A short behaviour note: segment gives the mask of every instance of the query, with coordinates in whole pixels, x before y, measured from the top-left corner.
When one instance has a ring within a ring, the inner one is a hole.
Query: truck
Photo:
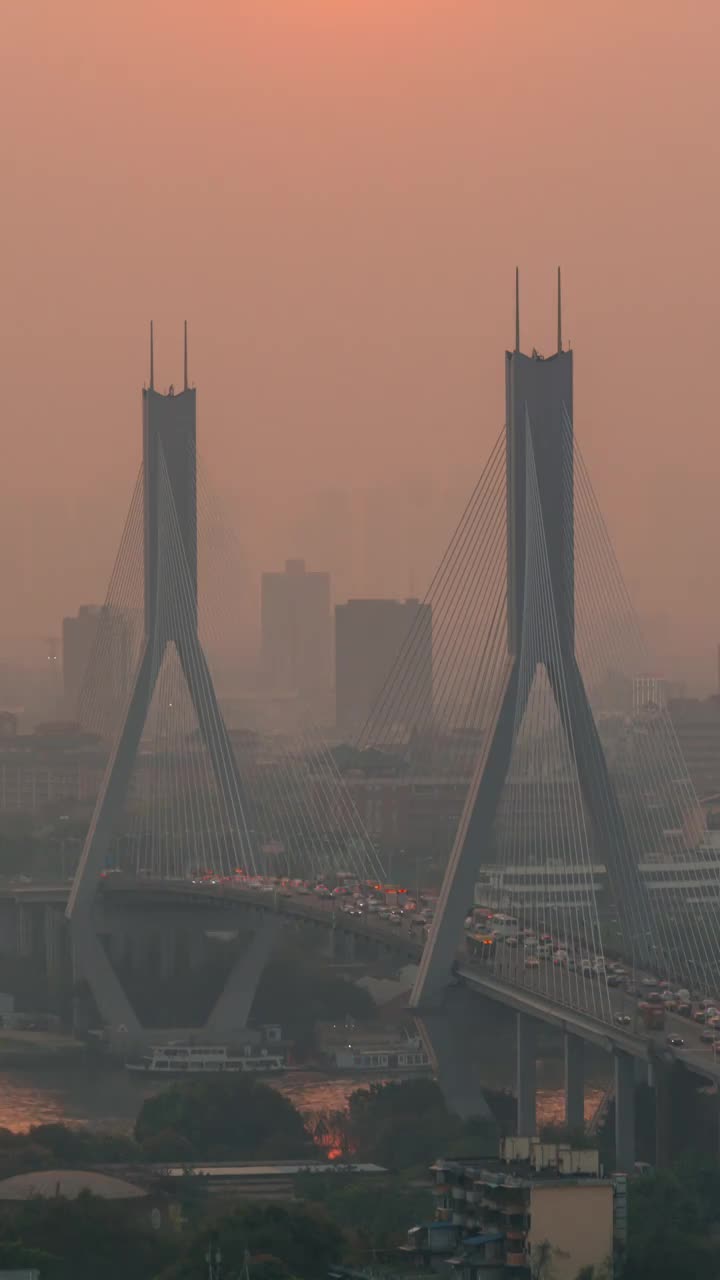
[[[657,1005],[646,1002],[642,1002],[637,1006],[645,1029],[651,1031],[664,1029],[665,1023],[665,1008],[661,1005]]]

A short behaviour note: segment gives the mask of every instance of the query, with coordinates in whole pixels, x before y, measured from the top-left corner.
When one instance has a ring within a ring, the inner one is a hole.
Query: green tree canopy
[[[344,1242],[341,1230],[322,1213],[299,1205],[259,1205],[243,1204],[233,1213],[216,1221],[211,1229],[204,1229],[195,1237],[180,1264],[172,1270],[172,1276],[178,1280],[191,1280],[206,1273],[205,1257],[210,1243],[221,1250],[223,1271],[227,1275],[240,1275],[246,1258],[250,1260],[251,1277],[255,1277],[256,1262],[263,1280],[282,1280],[283,1274],[305,1280],[324,1280],[329,1267],[342,1257]]]
[[[84,1192],[75,1200],[38,1198],[23,1205],[11,1219],[0,1224],[0,1266],[38,1266],[43,1280],[96,1280],[99,1275],[105,1280],[126,1280],[131,1276],[140,1279],[154,1276],[173,1259],[176,1249],[176,1243],[151,1228],[150,1221],[140,1223],[135,1214],[116,1202],[108,1202]]]
[[[234,1075],[219,1079],[181,1082],[172,1085],[143,1104],[135,1124],[135,1138],[146,1149],[155,1150],[159,1158],[182,1158],[183,1150],[190,1159],[275,1159],[303,1157],[310,1153],[311,1145],[301,1116],[289,1100],[272,1088],[249,1075]],[[164,1155],[158,1150],[157,1141],[161,1136],[168,1145],[178,1139],[179,1155]]]

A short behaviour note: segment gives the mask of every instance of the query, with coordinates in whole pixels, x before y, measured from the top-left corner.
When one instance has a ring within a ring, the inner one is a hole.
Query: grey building
[[[284,572],[267,572],[262,574],[261,595],[261,633],[263,674],[268,687],[274,693],[295,693],[316,715],[321,714],[327,704],[331,688],[331,626],[330,575],[325,572],[308,572],[304,560],[287,560]]]
[[[102,607],[95,605],[81,605],[76,616],[63,618],[62,631],[63,698],[65,714],[72,719],[80,719],[79,700],[87,668],[95,643],[102,616]]]
[[[347,736],[355,736],[361,731],[382,698],[387,679],[392,670],[392,693],[387,692],[388,706],[377,710],[378,732],[383,725],[385,732],[410,731],[416,723],[429,723],[432,700],[432,605],[411,598],[404,601],[388,599],[352,599],[335,609],[336,723]]]

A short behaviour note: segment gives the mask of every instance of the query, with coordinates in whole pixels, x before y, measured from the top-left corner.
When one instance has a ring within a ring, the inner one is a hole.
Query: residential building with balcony
[[[555,1280],[573,1280],[583,1268],[592,1267],[610,1276],[617,1242],[624,1242],[626,1217],[626,1179],[602,1176],[597,1150],[576,1150],[565,1144],[544,1144],[536,1139],[507,1138],[501,1142],[500,1158],[438,1159],[431,1169],[434,1178],[435,1222],[413,1228],[401,1252],[419,1267],[452,1273],[460,1280],[529,1280],[545,1267]]]

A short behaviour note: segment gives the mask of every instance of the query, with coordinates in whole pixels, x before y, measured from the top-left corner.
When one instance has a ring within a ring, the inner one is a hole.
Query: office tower
[[[327,702],[331,686],[331,638],[330,575],[324,572],[307,572],[304,560],[288,560],[284,572],[267,572],[262,575],[261,608],[262,665],[265,679],[272,692],[296,693],[314,714],[319,714]]]
[[[85,675],[93,650],[102,615],[102,607],[95,605],[81,605],[75,617],[63,618],[62,632],[63,696],[65,714],[72,719],[80,719],[80,696]]]
[[[395,686],[403,689],[401,668],[406,655],[408,666],[407,690],[393,708],[394,725],[387,729],[404,727],[409,733],[417,720],[427,724],[432,700],[432,607],[413,598],[402,601],[386,599],[351,599],[344,605],[337,606],[335,612],[336,719],[338,727],[348,736],[354,736],[361,731],[381,693],[387,679],[393,669]],[[403,647],[412,630],[412,653],[403,654]]]

